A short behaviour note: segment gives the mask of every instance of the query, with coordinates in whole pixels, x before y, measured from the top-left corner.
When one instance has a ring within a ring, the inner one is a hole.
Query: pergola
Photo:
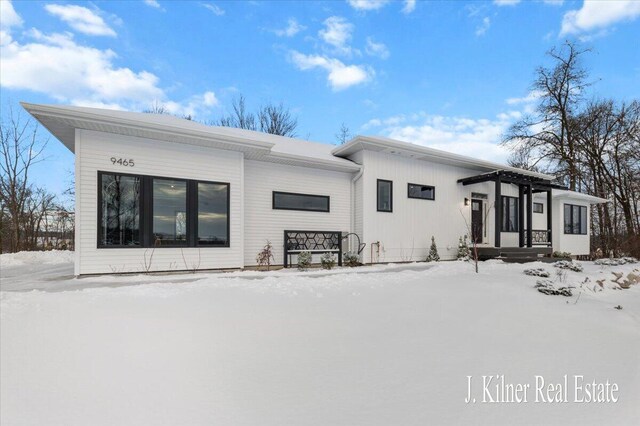
[[[465,186],[485,182],[495,182],[495,247],[501,247],[501,226],[503,218],[502,203],[502,183],[518,185],[519,191],[518,213],[519,215],[519,247],[525,247],[525,241],[527,247],[532,247],[533,243],[532,232],[533,198],[534,193],[547,192],[547,224],[548,242],[551,243],[552,216],[552,189],[559,189],[566,190],[568,187],[552,182],[551,180],[516,172],[504,170],[497,170],[491,172],[465,178],[459,179],[458,182]],[[526,200],[527,221],[526,228],[526,239],[525,236],[525,229],[522,225],[524,220],[525,191],[527,195]]]

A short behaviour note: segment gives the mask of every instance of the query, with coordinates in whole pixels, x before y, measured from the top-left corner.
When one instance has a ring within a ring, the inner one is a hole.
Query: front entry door
[[[482,207],[483,201],[474,199],[471,204],[471,208],[472,212],[471,217],[472,240],[480,244],[483,240],[483,209]]]

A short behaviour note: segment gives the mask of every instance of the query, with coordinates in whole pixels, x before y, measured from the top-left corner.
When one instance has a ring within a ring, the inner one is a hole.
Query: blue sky
[[[200,121],[218,117],[229,108],[232,100],[242,92],[251,109],[267,102],[283,102],[299,117],[298,137],[332,144],[342,121],[356,134],[378,134],[500,162],[505,161],[508,153],[497,144],[508,125],[533,107],[536,96],[529,91],[535,67],[546,62],[544,52],[566,39],[579,40],[594,51],[584,60],[594,82],[593,94],[623,100],[640,99],[640,1],[534,1],[440,2],[365,0],[312,2],[141,1],[46,2],[1,0],[0,95],[3,109],[20,101],[142,110],[159,101],[177,114],[191,114]],[[73,156],[57,140],[51,140],[47,149],[48,162],[40,164],[34,175],[36,182],[60,193],[73,167]]]

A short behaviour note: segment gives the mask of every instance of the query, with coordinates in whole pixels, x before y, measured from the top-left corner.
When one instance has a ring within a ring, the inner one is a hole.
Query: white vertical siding
[[[245,220],[244,224],[245,242],[244,264],[248,266],[256,264],[256,256],[268,239],[272,244],[276,264],[282,264],[284,257],[283,244],[285,230],[335,231],[348,232],[350,225],[350,189],[352,174],[256,161],[245,160]],[[277,210],[272,209],[272,191],[277,191],[330,196],[330,212],[320,212]]]
[[[189,269],[199,263],[199,269],[238,268],[243,266],[242,209],[242,153],[185,145],[180,145],[178,150],[174,143],[78,129],[76,136],[76,218],[78,222],[76,237],[77,258],[76,274],[144,271],[145,260],[153,254],[150,270],[159,271]],[[102,171],[224,182],[230,183],[230,247],[174,248],[158,248],[154,250],[142,248],[97,248],[97,199],[98,195],[97,172]],[[110,157],[135,159],[135,167],[126,167],[112,164]]]

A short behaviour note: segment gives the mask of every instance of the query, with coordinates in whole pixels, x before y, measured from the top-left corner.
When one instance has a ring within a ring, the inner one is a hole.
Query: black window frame
[[[148,248],[229,248],[231,241],[230,229],[231,209],[230,202],[231,184],[227,182],[187,179],[168,176],[161,176],[125,173],[114,171],[105,171],[99,170],[97,174],[97,218],[96,245],[97,249]],[[111,175],[135,177],[140,179],[139,205],[140,209],[139,225],[141,245],[111,245],[103,244],[100,233],[100,226],[102,219],[102,175]],[[153,179],[186,181],[187,185],[186,213],[187,219],[187,244],[156,245],[153,239]],[[224,244],[198,244],[198,200],[197,187],[198,183],[225,185],[227,189],[227,219],[226,223],[227,239]]]
[[[407,194],[408,198],[413,199],[427,200],[431,201],[435,201],[435,186],[429,185],[420,184],[412,183],[408,183],[407,186]],[[422,188],[428,188],[432,190],[433,196],[432,198],[423,197],[417,196],[412,196],[411,193],[411,186],[418,186]]]
[[[572,204],[568,203],[563,203],[563,228],[564,234],[569,235],[588,235],[588,212],[586,206]],[[578,210],[578,222],[579,232],[573,232],[576,224],[573,220],[575,208]],[[567,232],[567,207],[569,207],[570,225],[570,232]],[[582,209],[584,209],[586,222],[583,224],[582,221]],[[583,226],[584,225],[584,232],[582,232]]]
[[[301,193],[297,193],[281,191],[272,191],[272,209],[277,210],[298,211],[311,212],[330,213],[330,196],[324,195],[311,194]],[[279,207],[276,206],[276,196],[277,194],[309,197],[326,199],[327,205],[326,209],[307,209],[301,208]]]
[[[519,232],[521,224],[519,222],[519,197],[501,195],[501,199],[502,211],[501,232],[510,233],[514,233]],[[507,224],[509,221],[509,214],[511,203],[515,203],[515,216],[514,221],[515,225],[515,229],[511,230],[509,229],[505,229]],[[505,216],[505,212],[507,213]]]
[[[381,179],[377,179],[376,184],[376,208],[377,212],[393,213],[393,181],[389,180]],[[388,183],[390,184],[390,192],[389,196],[390,200],[389,205],[389,210],[380,209],[380,199],[379,186],[381,182]]]
[[[544,205],[543,203],[533,202],[532,205],[533,203],[532,207],[533,213],[543,214],[544,212]],[[536,210],[536,207],[539,206],[539,210]]]

